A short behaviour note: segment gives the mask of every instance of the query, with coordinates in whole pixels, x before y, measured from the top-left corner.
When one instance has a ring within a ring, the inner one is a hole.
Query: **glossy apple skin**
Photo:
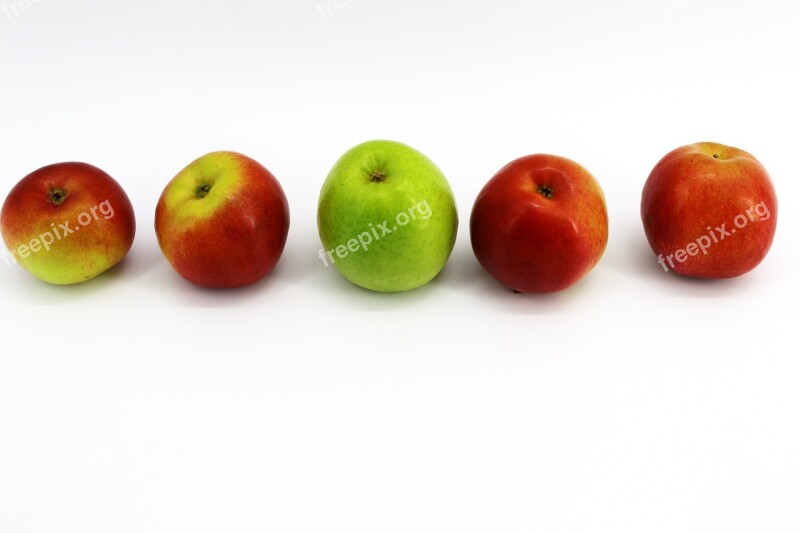
[[[750,154],[742,150],[716,143],[703,142],[685,146],[673,150],[658,162],[647,179],[642,194],[641,215],[647,240],[656,255],[665,258],[705,235],[712,241],[706,248],[707,253],[697,253],[680,262],[674,259],[669,269],[686,276],[705,278],[728,278],[738,276],[750,271],[762,261],[771,247],[776,227],[778,206],[773,184],[765,168]],[[769,217],[763,221],[759,215],[749,219],[748,211],[762,202],[764,207],[758,209],[762,213],[769,212]],[[720,234],[715,229],[726,223],[724,230],[732,233],[715,243],[712,239],[712,232],[719,239]],[[736,227],[734,220],[741,214],[748,216],[747,224],[741,228]]]
[[[167,260],[182,277],[199,286],[218,289],[237,288],[252,284],[271,272],[279,260],[286,242],[289,228],[289,209],[287,199],[277,179],[263,166],[247,156],[233,152],[213,152],[196,160],[179,173],[166,187],[156,207],[155,227],[159,244]],[[194,197],[194,186],[200,182],[213,185],[205,198]]]
[[[86,163],[76,162],[65,162],[46,166],[33,172],[21,180],[7,196],[0,214],[0,226],[7,248],[12,251],[49,231],[56,238],[55,231],[62,237],[56,239],[49,251],[42,249],[26,258],[14,256],[24,268],[43,281],[60,285],[76,284],[91,279],[118,264],[128,254],[135,236],[135,215],[128,196],[115,180],[101,169]],[[55,205],[50,193],[57,190],[66,196],[62,204]],[[92,215],[93,207],[95,216],[85,225],[79,224],[79,218],[85,213]],[[69,233],[58,227],[66,222],[73,232]],[[97,209],[102,203],[106,214],[101,214]]]
[[[333,266],[347,279],[356,285],[373,291],[391,293],[412,290],[427,284],[442,271],[454,247],[458,228],[458,215],[454,195],[444,174],[427,156],[406,144],[389,140],[371,140],[351,148],[337,161],[323,184],[318,203],[318,230],[324,249],[330,251],[369,230],[370,226],[386,221],[395,231],[385,238],[372,240],[367,251],[354,252],[336,261]],[[393,225],[397,216],[423,201],[432,215],[428,218],[419,217],[401,229]],[[381,174],[379,182],[372,179],[375,171]]]
[[[476,199],[470,219],[470,231],[473,250],[479,262],[492,276],[516,292],[548,293],[562,290],[574,284],[591,270],[603,255],[608,241],[608,218],[604,195],[596,179],[583,167],[571,160],[553,155],[537,154],[516,159],[501,169],[483,188]]]

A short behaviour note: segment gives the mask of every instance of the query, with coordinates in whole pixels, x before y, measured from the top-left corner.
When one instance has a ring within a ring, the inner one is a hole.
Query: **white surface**
[[[610,2],[410,1],[340,0],[319,11],[314,0],[256,2],[40,1],[0,20],[0,199],[22,176],[46,164],[67,160],[91,161],[122,182],[137,209],[138,235],[131,254],[121,268],[82,286],[54,288],[0,263],[0,532],[25,532],[523,532],[795,532],[800,530],[800,447],[797,331],[798,243],[797,105],[800,4],[792,1],[643,0]],[[373,138],[397,139],[422,150],[446,172],[457,197],[462,224],[456,248],[444,273],[427,287],[407,294],[377,295],[353,287],[319,261],[315,211],[319,189],[333,161],[354,144]],[[567,293],[543,297],[512,295],[481,271],[469,247],[468,220],[472,202],[485,181],[509,160],[532,152],[556,152],[590,168],[605,189],[611,218],[610,247],[595,271]],[[645,241],[638,216],[640,190],[652,166],[673,147],[705,139],[748,149],[770,170],[781,202],[777,238],[765,263],[744,278],[718,283],[692,282],[661,272]],[[284,257],[269,279],[247,290],[213,294],[185,284],[160,256],[152,227],[155,204],[165,183],[193,158],[217,149],[235,149],[258,159],[280,179],[290,200],[292,225]]]

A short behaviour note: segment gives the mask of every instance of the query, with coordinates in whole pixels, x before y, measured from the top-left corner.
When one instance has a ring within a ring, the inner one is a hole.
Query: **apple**
[[[657,256],[657,261],[665,271],[671,270],[682,275],[704,278],[730,278],[749,272],[763,260],[770,248],[775,233],[777,218],[777,198],[770,178],[765,168],[750,154],[740,149],[716,143],[703,142],[677,148],[660,160],[650,174],[643,188],[641,207],[641,215],[647,240]]]
[[[389,140],[374,140],[357,145],[345,153],[334,165],[323,185],[318,203],[318,230],[323,247],[318,254],[325,266],[334,265],[344,277],[356,285],[378,292],[394,292],[410,290],[426,284],[442,270],[454,246],[458,224],[456,205],[450,185],[439,168],[423,154],[407,145]]]
[[[268,274],[277,264],[286,243],[289,226],[289,210],[286,197],[278,181],[265,167],[245,155],[228,151],[220,151],[207,154],[195,160],[177,174],[165,188],[157,204],[155,219],[155,229],[161,250],[172,267],[185,279],[197,285],[209,288],[238,288],[254,283]]]
[[[135,234],[135,218],[133,208],[125,192],[113,178],[99,168],[80,162],[64,162],[43,167],[27,175],[11,190],[0,211],[0,230],[10,256],[33,275],[48,283],[63,285],[79,283],[93,278],[115,266],[126,256],[132,245]]]
[[[548,293],[562,290],[574,284],[591,270],[603,255],[608,239],[608,218],[604,196],[600,185],[588,170],[571,160],[554,155],[536,154],[514,160],[497,172],[479,193],[472,211],[470,225],[472,247],[478,261],[493,277],[516,292]]]

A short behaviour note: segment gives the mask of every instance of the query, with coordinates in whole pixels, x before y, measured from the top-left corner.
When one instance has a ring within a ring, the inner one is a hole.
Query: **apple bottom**
[[[681,233],[655,236],[658,232],[646,226],[646,235],[650,244],[656,255],[656,261],[665,272],[671,271],[684,276],[712,279],[721,279],[737,277],[753,270],[762,262],[770,249],[775,231],[775,221],[773,217],[748,219],[745,215],[737,214],[726,218],[734,223],[711,224],[700,222],[694,234],[686,231]]]
[[[185,231],[164,253],[176,271],[187,280],[203,287],[218,289],[243,287],[254,283],[266,276],[277,264],[285,244],[285,238],[279,238],[286,232],[278,232],[265,227],[254,231],[251,227],[245,230],[233,228],[225,228],[221,231],[209,230],[196,227]]]
[[[12,250],[12,258],[32,274],[43,281],[57,285],[69,285],[83,282],[96,277],[119,264],[126,256],[131,247],[133,239],[132,231],[126,232],[125,224],[114,225],[104,220],[106,227],[98,222],[95,227],[64,237],[38,249],[28,247],[27,253],[19,253],[26,244],[21,244]],[[36,240],[42,241],[42,237],[53,233],[43,232],[27,241],[27,245]],[[50,239],[43,239],[47,244]]]
[[[521,220],[515,228],[501,238],[487,232],[475,239],[474,249],[480,264],[496,279],[515,292],[549,293],[564,290],[575,283],[588,273],[596,262],[592,249],[585,241],[570,233],[570,228],[564,228],[560,231],[556,228],[532,221]]]

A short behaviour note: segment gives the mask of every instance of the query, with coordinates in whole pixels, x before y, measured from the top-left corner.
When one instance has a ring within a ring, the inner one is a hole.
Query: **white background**
[[[793,1],[644,0],[543,2],[382,0],[322,1],[120,1],[0,0],[0,61],[0,199],[25,175],[43,165],[68,160],[90,161],[123,184],[136,208],[139,233],[124,264],[96,280],[75,287],[48,287],[16,266],[0,268],[0,532],[26,532],[594,532],[797,532],[800,528],[800,363],[797,346],[798,254],[798,82],[800,3]],[[334,161],[352,145],[374,138],[396,139],[420,149],[443,169],[456,193],[461,221],[458,243],[444,272],[428,286],[405,294],[376,294],[355,288],[317,259],[316,204],[321,184]],[[480,270],[469,245],[468,222],[471,205],[482,185],[509,160],[538,151],[568,156],[590,169],[605,189],[611,221],[608,251],[593,273],[568,291],[551,296],[513,295]],[[774,248],[759,268],[742,278],[718,282],[692,281],[662,272],[645,241],[638,212],[641,188],[653,165],[671,148],[708,139],[749,150],[771,171],[781,208]],[[292,218],[288,244],[278,268],[264,281],[239,292],[209,292],[193,287],[174,274],[158,250],[153,229],[154,206],[165,184],[187,163],[208,151],[234,149],[259,160],[279,178],[289,199]]]

